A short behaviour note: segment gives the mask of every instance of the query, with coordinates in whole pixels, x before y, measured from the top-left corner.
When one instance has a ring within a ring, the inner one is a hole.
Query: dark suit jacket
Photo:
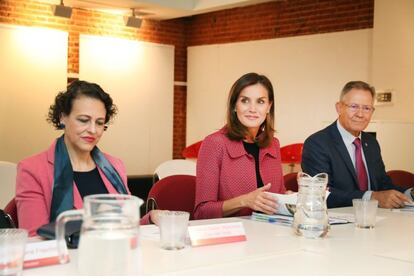
[[[364,192],[359,190],[358,182],[356,172],[348,152],[340,134],[335,121],[333,124],[307,138],[304,144],[302,156],[302,170],[306,173],[312,176],[322,172],[328,173],[329,177],[328,187],[331,193],[327,200],[327,204],[328,208],[352,206],[352,199],[357,198],[362,198]],[[371,190],[377,191],[393,189],[404,192],[404,189],[393,185],[391,180],[386,174],[385,167],[381,156],[380,147],[375,137],[367,133],[362,132],[361,137],[365,158],[369,173]]]

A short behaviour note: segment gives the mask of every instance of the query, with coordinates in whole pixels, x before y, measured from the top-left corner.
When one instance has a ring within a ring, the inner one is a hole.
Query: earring
[[[105,132],[108,128],[108,125],[104,125],[104,130]]]
[[[60,122],[58,125],[58,129],[61,130],[65,128],[65,124]]]

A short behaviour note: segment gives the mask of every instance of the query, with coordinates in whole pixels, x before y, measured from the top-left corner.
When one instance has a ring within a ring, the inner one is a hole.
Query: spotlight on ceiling
[[[132,16],[126,16],[124,17],[125,25],[129,27],[140,28],[142,23],[142,19],[137,17],[136,18],[135,10],[136,9],[132,8]]]
[[[57,16],[66,18],[70,18],[72,13],[72,7],[64,6],[63,0],[60,1],[62,2],[58,5],[52,5],[52,11],[54,16]]]

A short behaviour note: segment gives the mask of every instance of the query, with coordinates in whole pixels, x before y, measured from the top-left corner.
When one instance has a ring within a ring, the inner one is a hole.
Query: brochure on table
[[[405,202],[405,206],[401,208],[396,209],[392,209],[392,211],[397,212],[413,212],[414,214],[414,202]]]
[[[296,205],[297,201],[298,193],[284,194],[279,194],[267,192],[266,193],[272,196],[277,200],[279,208],[277,214],[269,215],[258,212],[253,212],[251,218],[254,220],[285,225],[291,225],[293,221],[293,217],[296,210]],[[342,224],[351,222],[355,222],[354,221],[353,215],[331,214],[329,216],[329,224]],[[329,196],[330,192],[326,191],[325,199]]]

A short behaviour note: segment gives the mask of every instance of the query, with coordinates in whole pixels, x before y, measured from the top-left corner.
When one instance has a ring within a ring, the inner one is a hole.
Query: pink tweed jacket
[[[55,140],[48,150],[23,160],[19,163],[17,168],[16,189],[16,200],[19,224],[19,227],[28,230],[30,236],[36,235],[36,230],[41,226],[49,222],[52,197],[52,193],[54,177],[54,156],[56,140]],[[130,193],[127,184],[127,180],[126,171],[122,161],[109,155],[105,154],[105,156],[118,172],[129,194]],[[74,184],[73,192],[74,204],[74,209],[81,209],[83,205],[82,199],[76,185]],[[102,179],[109,193],[118,193],[105,176],[101,170],[99,170]],[[148,224],[148,215],[141,220],[142,224]]]
[[[223,216],[222,207],[224,201],[253,191],[257,188],[255,165],[254,157],[247,153],[241,141],[233,141],[226,137],[224,128],[205,138],[201,146],[198,157],[197,166],[196,191],[194,216],[196,219],[219,218]],[[275,137],[270,146],[266,148],[261,148],[259,154],[260,174],[265,185],[271,183],[271,187],[269,191],[275,193],[285,193],[281,162],[279,142]],[[233,215],[238,216],[249,215],[253,210],[246,208]]]

